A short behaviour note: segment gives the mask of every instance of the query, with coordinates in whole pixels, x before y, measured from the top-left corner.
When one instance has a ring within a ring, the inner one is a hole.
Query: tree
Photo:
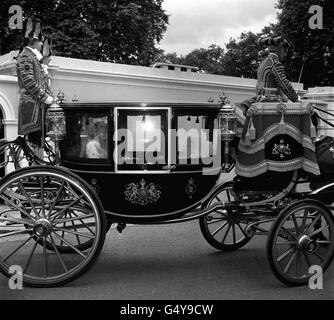
[[[161,7],[162,0],[53,0],[45,0],[41,1],[33,0],[2,0],[0,6],[1,15],[0,34],[1,54],[20,48],[20,33],[16,31],[10,31],[6,25],[8,21],[8,9],[11,4],[18,4],[22,6],[26,17],[33,14],[42,20],[45,34],[52,35],[57,55],[68,57],[132,64],[150,65],[158,51],[156,46],[161,40],[168,24],[168,17]]]
[[[224,70],[223,57],[224,59],[224,49],[217,45],[212,44],[206,49],[202,48],[194,50],[182,58],[182,64],[193,66],[211,74],[222,74]]]
[[[239,40],[233,39],[226,45],[227,51],[224,58],[225,69],[224,72],[225,75],[241,77],[252,78],[257,78],[257,69],[264,53],[262,49],[257,43],[260,37],[260,34],[255,34],[251,32],[243,32],[240,37]]]
[[[292,80],[297,81],[299,77],[302,66],[305,60],[305,68],[301,80],[307,87],[314,86],[324,85],[325,73],[329,72],[329,84],[334,85],[334,19],[334,8],[332,0],[306,0],[302,1],[296,0],[279,0],[277,6],[280,11],[278,15],[278,20],[277,29],[284,35],[289,38],[294,45],[294,49],[295,53],[294,58],[287,63],[286,68],[289,76]],[[323,7],[324,19],[324,29],[311,29],[309,25],[309,20],[311,16],[308,9],[313,5],[319,5]],[[329,64],[329,70],[325,70],[323,54],[325,53],[327,46],[332,52],[332,58]]]

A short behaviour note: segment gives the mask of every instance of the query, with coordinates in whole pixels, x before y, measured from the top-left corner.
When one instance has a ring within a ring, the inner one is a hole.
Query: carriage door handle
[[[175,170],[176,168],[176,166],[174,165],[165,165],[167,166],[163,166],[163,170]]]

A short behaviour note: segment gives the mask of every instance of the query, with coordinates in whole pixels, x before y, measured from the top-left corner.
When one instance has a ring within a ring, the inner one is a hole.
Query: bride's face
[[[107,128],[103,127],[101,129],[100,127],[99,138],[101,141],[106,141],[107,139]]]

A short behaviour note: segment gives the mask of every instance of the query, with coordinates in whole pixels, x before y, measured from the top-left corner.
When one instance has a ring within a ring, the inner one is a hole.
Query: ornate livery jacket
[[[262,96],[267,96],[268,94],[274,96],[281,96],[282,98],[282,93],[287,97],[293,102],[298,102],[298,96],[287,77],[286,76],[283,65],[279,62],[278,57],[275,53],[270,53],[266,59],[261,63],[258,70],[257,95]]]
[[[49,88],[45,80],[45,76],[40,63],[34,53],[29,48],[25,48],[18,57],[16,66],[17,70],[18,82],[20,90],[20,95],[18,119],[19,119],[18,128],[18,134],[23,135],[41,130],[41,109],[43,106],[43,102],[47,99]]]

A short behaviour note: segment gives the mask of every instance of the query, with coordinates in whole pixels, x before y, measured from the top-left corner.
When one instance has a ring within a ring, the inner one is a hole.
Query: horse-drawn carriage
[[[332,209],[334,183],[325,183],[331,179],[321,176],[315,156],[314,133],[310,117],[312,110],[307,103],[289,105],[276,103],[252,106],[243,132],[239,138],[235,110],[225,98],[220,104],[149,103],[61,104],[65,114],[54,106],[50,108],[47,133],[55,143],[53,147],[46,145],[44,159],[35,155],[22,137],[12,142],[2,141],[0,149],[5,156],[4,166],[14,165],[16,170],[6,175],[0,182],[0,197],[3,203],[0,214],[0,271],[9,277],[12,265],[21,266],[25,285],[47,287],[62,285],[78,277],[92,265],[101,251],[106,233],[113,224],[120,233],[129,224],[162,224],[184,222],[199,218],[201,231],[209,244],[222,251],[229,251],[244,247],[256,234],[268,234],[267,252],[271,268],[278,279],[289,285],[305,285],[310,277],[309,269],[313,265],[319,265],[325,270],[330,264],[334,250],[334,223]],[[235,166],[239,176],[230,182],[222,182],[225,174],[231,172]],[[311,183],[320,187],[307,190],[299,186]],[[253,177],[261,174],[261,180]]]

